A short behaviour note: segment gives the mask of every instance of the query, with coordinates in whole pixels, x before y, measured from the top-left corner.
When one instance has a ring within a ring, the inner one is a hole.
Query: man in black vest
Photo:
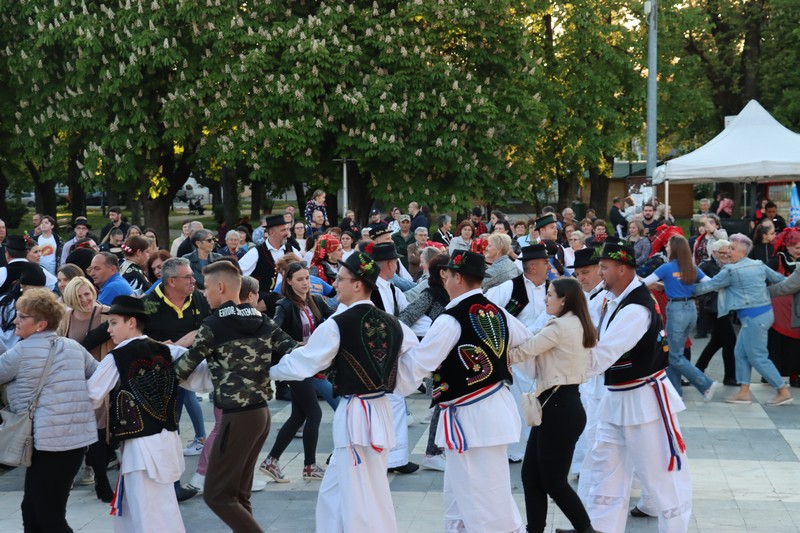
[[[180,438],[178,434],[177,405],[178,381],[172,362],[182,348],[168,346],[144,336],[144,326],[149,318],[143,301],[134,297],[121,295],[114,298],[109,312],[108,330],[112,341],[118,345],[103,360],[87,383],[88,393],[96,408],[103,406],[105,399],[116,388],[110,399],[108,427],[111,437],[123,442],[121,454],[121,477],[112,506],[117,531],[184,531],[182,519],[173,485],[180,477],[184,467]]]
[[[333,436],[335,449],[321,484],[316,509],[317,531],[376,531],[392,533],[398,531],[387,476],[388,452],[395,444],[391,405],[385,394],[395,389],[398,358],[402,358],[418,344],[415,334],[391,315],[375,307],[371,300],[371,293],[375,290],[380,268],[374,259],[365,253],[357,251],[342,263],[334,284],[340,304],[346,308],[321,324],[312,334],[305,346],[297,348],[285,356],[269,372],[273,379],[300,380],[331,367],[335,393],[342,397],[334,417]]]
[[[604,373],[604,381],[608,391],[602,399],[598,410],[600,423],[589,457],[590,470],[582,472],[581,477],[589,480],[588,496],[585,502],[593,527],[600,531],[624,531],[633,471],[637,473],[658,512],[659,532],[684,532],[688,530],[692,506],[692,492],[687,457],[676,414],[686,407],[666,376],[665,369],[668,359],[660,315],[655,300],[635,274],[635,256],[633,248],[627,243],[606,242],[600,258],[600,269],[607,291],[599,322],[597,347],[593,348],[590,375]]]
[[[398,269],[398,255],[394,242],[384,242],[373,245],[370,254],[380,268],[379,276],[376,282],[376,288],[372,291],[371,300],[378,308],[390,314],[396,318],[409,304],[403,292],[391,283]],[[389,459],[389,471],[404,474],[413,473],[419,469],[419,465],[409,461],[409,454],[407,405],[404,396],[389,393],[388,397],[392,406],[396,445],[390,450]]]
[[[11,235],[7,237],[5,245],[5,254],[7,262],[6,266],[0,268],[0,295],[5,294],[19,278],[21,274],[27,267],[28,262],[27,257],[27,247],[25,237],[15,235]]]
[[[292,248],[287,242],[289,235],[289,229],[282,215],[269,215],[265,219],[266,237],[263,243],[249,250],[239,261],[239,265],[244,275],[250,275],[259,281],[259,300],[258,309],[271,317],[274,316],[276,303],[281,296],[273,291],[279,278],[275,265],[276,261],[286,254],[292,252],[300,254],[299,250]]]
[[[490,301],[503,308],[514,316],[533,332],[540,330],[549,318],[545,311],[545,297],[548,285],[547,279],[550,269],[548,253],[545,244],[536,244],[522,248],[520,258],[523,265],[523,273],[514,278],[488,290],[486,296]],[[520,411],[522,394],[533,389],[534,381],[516,364],[512,369],[514,381],[509,388]],[[519,441],[508,445],[508,459],[514,463],[521,462],[524,457],[531,426],[523,424]]]
[[[457,249],[446,266],[445,287],[451,299],[444,313],[436,319],[419,347],[399,362],[397,393],[403,395],[413,392],[427,375],[433,374],[433,400],[443,408],[437,432],[436,445],[445,448],[446,462],[444,485],[445,515],[445,530],[522,532],[524,528],[518,508],[511,494],[511,483],[506,449],[508,444],[520,440],[521,420],[507,384],[511,381],[507,355],[508,350],[526,341],[531,335],[521,322],[483,296],[480,288],[485,272],[485,261],[483,255]]]
[[[545,310],[545,296],[547,289],[547,282],[550,266],[546,247],[543,243],[522,247],[520,258],[523,265],[523,273],[511,280],[505,282],[487,291],[486,295],[488,299],[497,305],[504,308],[528,327],[532,327],[538,318]]]
[[[550,273],[547,279],[552,280],[562,276],[570,277],[569,273],[564,270],[564,250],[557,244],[558,236],[558,226],[556,218],[553,214],[547,214],[538,218],[535,223],[535,229],[539,235],[539,242],[546,246],[550,257]]]

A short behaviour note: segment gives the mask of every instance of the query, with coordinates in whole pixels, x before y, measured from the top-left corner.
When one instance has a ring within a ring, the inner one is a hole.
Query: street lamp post
[[[646,137],[647,150],[646,175],[652,179],[654,175],[657,162],[657,75],[658,71],[657,58],[657,35],[658,7],[657,0],[647,0],[644,5],[644,9],[648,23],[648,67],[647,90],[647,113],[646,122],[647,126]],[[668,195],[668,185],[665,184],[665,194]],[[664,198],[668,208],[669,201],[668,196]]]
[[[336,162],[341,162],[343,166],[343,185],[342,190],[341,211],[342,217],[348,208],[348,185],[347,162],[355,161],[354,159],[341,158],[332,160]]]

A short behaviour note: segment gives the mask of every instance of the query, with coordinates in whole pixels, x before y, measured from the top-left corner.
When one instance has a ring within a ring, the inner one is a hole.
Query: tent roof
[[[653,182],[657,184],[667,180],[674,182],[704,183],[726,181],[742,182],[785,181],[796,179],[800,176],[800,136],[780,124],[756,100],[751,100],[729,126],[705,145],[690,153],[666,162],[655,170]]]

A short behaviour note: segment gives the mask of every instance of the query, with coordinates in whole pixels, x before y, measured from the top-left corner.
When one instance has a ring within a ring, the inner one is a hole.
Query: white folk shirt
[[[274,380],[296,381],[304,379],[330,367],[339,350],[341,339],[340,331],[335,320],[330,319],[325,321],[316,328],[304,346],[298,347],[288,354],[282,357],[279,363],[270,368],[270,378]],[[346,418],[346,401],[340,401],[334,417],[333,435],[334,447],[338,448],[351,445],[351,440],[348,431],[348,422]],[[403,333],[403,337],[398,360],[403,360],[418,344],[417,336],[408,327],[400,322]],[[335,314],[338,314],[354,306],[362,304],[375,305],[369,300],[361,300],[350,305],[340,304]],[[365,442],[352,442],[358,445],[369,445],[369,439]],[[388,426],[392,425],[390,411],[388,417]]]
[[[589,292],[584,292],[587,302],[589,313],[595,328],[599,327],[599,323],[602,310],[603,301],[608,297],[605,290],[603,281],[602,281]]]
[[[495,446],[520,441],[521,422],[515,400],[506,386],[499,391],[473,404],[458,407],[458,418],[470,447]],[[399,360],[396,393],[405,396],[414,392],[425,377],[429,377],[441,364],[456,345],[461,335],[461,328],[458,321],[450,315],[442,314],[434,321],[430,330],[418,347]],[[509,349],[525,342],[532,335],[521,322],[502,309],[509,332],[507,343]],[[482,292],[478,287],[454,299],[445,308],[451,309],[467,298]],[[441,417],[437,429],[436,444],[441,447],[446,446],[444,434],[443,417]]]
[[[545,312],[545,307],[546,283],[536,286],[533,282],[523,275],[524,283],[529,303],[520,311],[516,318],[528,327],[532,326],[538,317]],[[513,287],[513,280],[510,280],[488,290],[485,297],[499,307],[505,308],[511,298]]]
[[[636,345],[648,329],[650,321],[650,312],[643,306],[630,304],[619,311],[613,321],[609,321],[621,301],[633,290],[643,284],[636,277],[618,297],[609,292],[604,296],[607,301],[607,309],[599,328],[599,342],[592,350],[587,376],[601,375],[622,356]],[[597,416],[600,421],[617,425],[632,425],[648,423],[662,417],[659,406],[651,386],[646,386],[627,391],[610,391],[604,395],[598,408]],[[667,379],[666,386],[669,403],[673,414],[681,411],[686,408],[679,396]]]
[[[259,258],[258,251],[258,246],[257,246],[250,249],[239,261],[239,265],[244,275],[252,275],[252,273],[255,269]],[[285,244],[280,246],[277,248],[273,247],[269,241],[263,241],[275,262],[285,255]],[[300,251],[294,248],[291,249],[299,255]]]
[[[185,468],[182,442],[177,431],[162,430],[162,433],[130,439],[123,441],[123,459],[120,466],[120,474],[126,474],[141,470],[146,471],[148,477],[157,483],[172,483],[180,478]],[[87,384],[88,393],[95,408],[101,407],[106,397],[117,384],[120,377],[112,351],[99,364]],[[168,344],[173,360],[188,350],[184,348]],[[122,341],[116,348],[119,348],[135,340],[148,338],[144,335]],[[207,373],[207,367],[200,373]]]

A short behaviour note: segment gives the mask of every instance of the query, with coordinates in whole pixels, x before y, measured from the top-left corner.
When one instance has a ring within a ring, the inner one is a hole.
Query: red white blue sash
[[[352,416],[363,415],[365,419],[367,430],[370,435],[370,445],[377,453],[381,453],[384,448],[377,446],[372,442],[371,423],[371,407],[369,400],[384,397],[386,393],[382,391],[374,393],[344,396],[347,401],[346,410],[347,420]],[[353,437],[351,433],[349,436],[350,443],[350,447],[354,460],[354,466],[360,465],[362,461],[353,442]]]
[[[670,458],[668,471],[673,471],[677,465],[677,470],[681,470],[681,462],[680,453],[685,452],[686,448],[685,444],[675,424],[674,417],[670,407],[666,386],[667,375],[664,369],[650,376],[623,383],[608,386],[609,391],[616,392],[633,390],[648,385],[652,386],[655,395],[659,406],[661,417],[667,438],[670,450]]]
[[[495,393],[504,387],[505,383],[501,381],[495,384],[489,385],[449,403],[440,403],[439,406],[442,410],[442,418],[445,434],[445,441],[448,449],[462,453],[468,450],[468,444],[461,425],[457,416],[457,408],[462,407],[476,403]]]

